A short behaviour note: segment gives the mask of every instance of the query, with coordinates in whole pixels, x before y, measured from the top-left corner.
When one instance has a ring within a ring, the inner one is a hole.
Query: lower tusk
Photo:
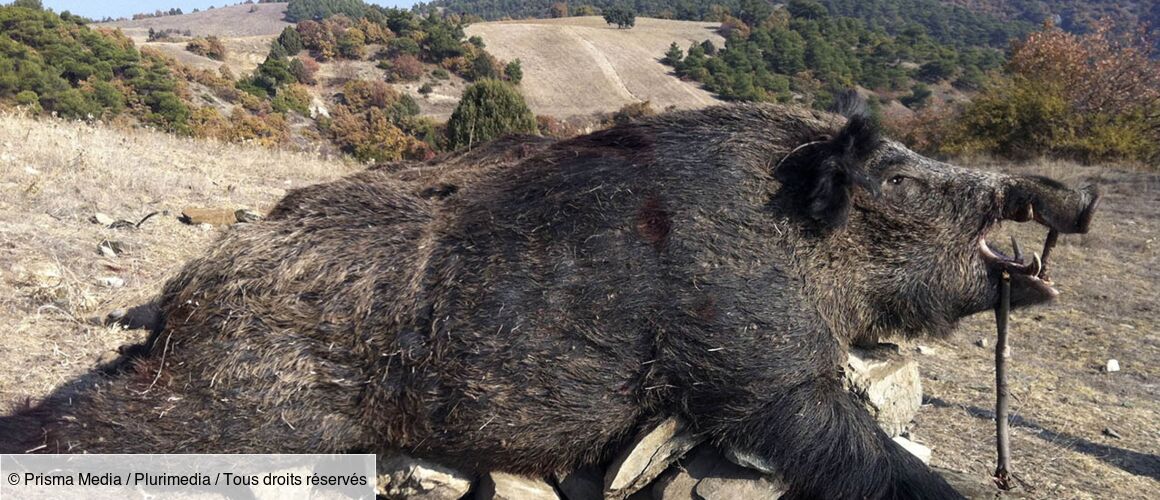
[[[1037,252],[1032,255],[1033,262],[1032,263],[1033,269],[1029,269],[1028,274],[1034,276],[1038,277],[1043,269],[1042,260],[1040,256]]]

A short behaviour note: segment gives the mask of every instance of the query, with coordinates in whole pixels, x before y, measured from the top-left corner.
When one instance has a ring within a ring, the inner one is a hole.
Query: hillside
[[[633,30],[619,30],[595,16],[554,19],[477,23],[464,29],[467,36],[482,36],[488,51],[503,61],[520,60],[525,75],[520,88],[533,112],[562,118],[614,111],[626,104],[649,100],[655,109],[700,107],[720,102],[699,85],[674,78],[671,70],[657,60],[672,41],[682,46],[709,40],[721,47],[725,40],[715,31],[717,23],[694,22],[639,18]],[[181,15],[99,24],[95,26],[120,28],[140,46],[154,48],[193,68],[215,70],[224,63],[188,52],[184,41],[147,41],[148,29],[188,31],[194,36],[220,36],[228,51],[224,64],[237,76],[252,72],[264,59],[274,38],[290,23],[280,20],[287,4],[257,4],[258,12],[250,13],[246,4]],[[395,88],[416,98],[425,116],[446,121],[454,108],[466,84],[455,77],[424,98],[417,93],[419,84],[396,84]],[[370,61],[323,61],[319,74],[324,84],[353,74],[365,79],[384,79],[387,73]],[[317,93],[326,97],[334,91],[320,88]]]
[[[265,3],[261,4],[228,6],[187,14],[93,24],[98,28],[118,28],[138,46],[154,48],[186,65],[200,69],[216,69],[224,63],[187,52],[187,38],[213,36],[220,37],[228,50],[224,64],[237,76],[254,70],[264,59],[270,48],[271,41],[287,26],[293,25],[283,20],[287,3]],[[179,33],[180,41],[148,41],[148,34],[151,29],[157,32],[167,31]]]
[[[264,3],[258,4],[225,6],[181,15],[156,17],[134,20],[126,20],[95,24],[96,27],[120,28],[125,34],[139,44],[147,38],[150,28],[156,31],[175,30],[181,32],[189,31],[192,37],[216,36],[225,38],[276,35],[285,27],[292,24],[283,20],[287,7],[287,3]]]
[[[470,36],[481,36],[490,52],[505,60],[520,59],[524,72],[521,90],[534,113],[563,117],[615,110],[628,103],[648,101],[658,110],[673,106],[681,109],[702,107],[719,101],[695,83],[682,81],[671,75],[671,70],[660,63],[659,58],[670,43],[676,42],[682,47],[708,40],[719,46],[725,42],[716,32],[717,23],[693,22],[638,18],[634,29],[623,30],[607,25],[599,16],[481,23],[468,26],[465,31]]]

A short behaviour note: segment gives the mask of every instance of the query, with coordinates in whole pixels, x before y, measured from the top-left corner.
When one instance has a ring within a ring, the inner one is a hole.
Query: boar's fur
[[[716,445],[762,456],[782,470],[795,498],[954,498],[958,494],[914,457],[892,442],[842,384],[841,368],[848,345],[887,335],[946,334],[958,318],[993,306],[995,273],[977,255],[980,235],[1003,215],[1004,175],[979,173],[922,158],[898,144],[881,138],[861,115],[847,120],[834,114],[765,105],[728,106],[662,115],[562,142],[529,139],[528,155],[507,156],[484,173],[465,173],[476,160],[461,161],[463,170],[425,172],[422,165],[378,169],[291,193],[264,221],[237,228],[165,286],[159,302],[166,321],[119,369],[89,376],[0,421],[1,451],[22,451],[44,444],[48,452],[385,452],[395,448],[475,472],[495,469],[541,475],[604,460],[645,427],[673,414],[685,419]],[[412,171],[415,179],[399,180],[398,169]]]

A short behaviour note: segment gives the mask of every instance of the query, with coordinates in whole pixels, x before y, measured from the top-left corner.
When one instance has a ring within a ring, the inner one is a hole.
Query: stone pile
[[[586,468],[549,478],[530,478],[495,471],[473,478],[430,462],[401,455],[379,458],[378,494],[391,499],[453,500],[468,497],[484,500],[625,500],[724,500],[777,499],[787,490],[774,467],[758,458],[715,448],[701,441],[678,418],[670,418],[636,439],[606,466]],[[847,388],[862,399],[884,430],[907,449],[929,463],[931,450],[904,437],[907,426],[921,405],[922,390],[917,364],[899,353],[897,345],[881,344],[873,348],[852,350],[846,368]]]

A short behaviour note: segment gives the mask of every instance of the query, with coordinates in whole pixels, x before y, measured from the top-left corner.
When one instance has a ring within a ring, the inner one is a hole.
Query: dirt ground
[[[120,345],[141,337],[140,333],[95,325],[90,321],[114,309],[143,303],[188,259],[202,252],[224,229],[187,226],[175,217],[186,206],[268,209],[289,188],[326,180],[354,171],[354,166],[313,156],[185,139],[144,131],[120,132],[107,128],[0,114],[0,323],[6,326],[0,348],[0,412],[29,397],[34,399],[92,367]],[[1062,294],[1053,305],[1013,312],[1011,331],[1012,438],[1014,471],[1027,485],[1022,491],[1028,498],[1151,498],[1160,490],[1160,347],[1157,285],[1160,281],[1160,173],[1045,162],[1016,166],[964,160],[967,165],[1043,174],[1075,182],[1090,179],[1102,184],[1105,196],[1089,235],[1063,237],[1051,260],[1054,278]],[[912,428],[912,438],[934,449],[933,464],[985,478],[994,469],[993,317],[985,314],[965,320],[952,340],[919,342],[934,351],[918,357],[924,377],[925,403]],[[135,229],[109,229],[89,221],[96,212],[134,221],[153,211],[164,211]],[[1009,225],[1029,251],[1041,243],[1045,230],[1033,224]],[[125,252],[113,258],[100,255],[98,245],[104,240],[119,241]],[[1108,373],[1101,370],[1109,358],[1119,360],[1120,371]],[[121,278],[125,285],[110,288],[108,278]],[[988,340],[986,349],[974,344],[980,337]]]
[[[492,54],[506,61],[520,59],[524,75],[520,88],[533,112],[562,118],[616,110],[626,104],[649,101],[657,111],[672,106],[682,109],[703,107],[720,102],[695,82],[686,82],[673,77],[671,68],[661,64],[660,60],[673,41],[686,50],[691,43],[712,40],[719,48],[725,44],[723,38],[716,33],[717,23],[712,23],[640,18],[632,29],[618,29],[597,16],[481,23],[471,25],[465,30],[468,36],[481,36]]]
[[[1063,235],[1051,258],[1051,274],[1061,294],[1053,304],[1013,312],[1009,326],[1012,470],[1025,484],[1021,491],[1031,498],[1056,499],[1157,498],[1160,485],[1160,346],[1160,174],[1050,162],[1018,166],[978,162],[989,168],[1046,175],[1069,182],[1096,181],[1105,193],[1088,235]],[[916,342],[933,348],[933,355],[917,355],[922,368],[925,401],[913,427],[913,438],[933,448],[933,464],[985,477],[995,469],[994,316],[983,314],[965,320],[950,341]],[[1008,224],[1002,232],[1016,235],[1026,252],[1040,248],[1047,231],[1037,224]],[[1104,372],[1108,359],[1118,360],[1120,372]],[[1010,249],[1006,236],[987,239]],[[975,343],[986,338],[986,349]]]

